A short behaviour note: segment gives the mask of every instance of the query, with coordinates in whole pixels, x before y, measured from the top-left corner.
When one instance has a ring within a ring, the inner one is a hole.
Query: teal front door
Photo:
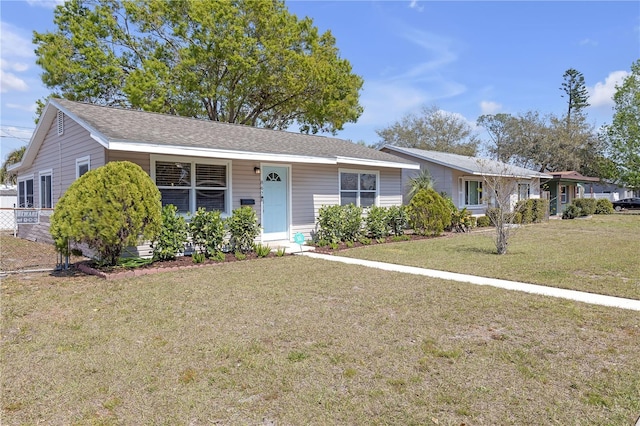
[[[263,166],[262,169],[263,200],[262,204],[263,208],[262,214],[263,240],[289,240],[289,188],[289,170],[287,167]]]

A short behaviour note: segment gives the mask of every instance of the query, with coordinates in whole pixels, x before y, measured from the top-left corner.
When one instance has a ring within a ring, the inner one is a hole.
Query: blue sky
[[[640,57],[640,1],[569,1],[565,2],[547,1],[441,2],[397,1],[287,1],[288,9],[300,17],[309,15],[321,31],[330,30],[336,38],[341,56],[351,62],[354,71],[365,79],[360,101],[365,111],[356,124],[347,124],[337,137],[374,144],[379,140],[375,130],[387,127],[407,113],[418,112],[422,106],[436,106],[442,110],[458,114],[473,124],[479,115],[503,112],[517,114],[532,110],[544,113],[562,114],[567,106],[560,89],[564,72],[571,67],[583,73],[590,96],[587,112],[591,124],[598,126],[611,121],[615,84],[620,82],[629,71],[632,63]],[[53,11],[57,1],[12,1],[0,0],[1,94],[1,158],[11,150],[27,143],[34,127],[35,101],[47,95],[49,91],[41,84],[31,41],[33,31],[54,30]],[[478,128],[481,137],[487,136]]]

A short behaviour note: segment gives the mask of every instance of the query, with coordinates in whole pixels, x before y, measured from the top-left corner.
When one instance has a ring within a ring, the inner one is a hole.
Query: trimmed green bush
[[[388,236],[390,232],[388,218],[388,212],[385,207],[372,206],[368,209],[365,221],[365,226],[366,232],[371,238],[376,239]]]
[[[387,222],[389,229],[392,234],[396,236],[403,235],[406,228],[408,224],[407,219],[406,210],[404,206],[400,205],[395,205],[387,208]]]
[[[468,232],[474,227],[476,222],[475,219],[465,206],[462,210],[458,210],[454,205],[454,209],[451,214],[451,222],[450,229],[455,232]]]
[[[179,253],[183,253],[188,236],[187,224],[183,216],[178,214],[176,206],[170,204],[163,207],[161,215],[162,219],[162,225],[156,241],[152,242],[153,256],[153,260],[174,260]]]
[[[573,219],[582,216],[586,216],[580,207],[579,207],[575,204],[571,204],[567,206],[562,215],[562,219]]]
[[[614,210],[613,205],[611,201],[607,199],[598,199],[597,202],[595,214],[613,214]]]
[[[573,200],[573,204],[582,210],[582,215],[586,216],[595,214],[597,206],[597,199],[591,198],[578,198]]]
[[[323,206],[319,209],[318,226],[319,228],[315,236],[315,242],[326,241],[331,246],[339,243],[343,241],[357,241],[362,235],[362,231],[363,221],[362,217],[363,209],[352,204],[344,206],[334,205]]]
[[[541,223],[548,219],[549,205],[549,200],[540,198],[536,199],[530,199],[529,201],[532,205],[532,217],[533,223]]]
[[[486,216],[479,216],[476,221],[478,227],[487,227],[491,226],[491,221],[489,217],[485,215]]]
[[[86,244],[95,252],[100,263],[112,266],[116,264],[125,247],[137,245],[143,240],[155,240],[162,226],[160,192],[149,176],[139,165],[126,161],[121,162],[110,162],[103,166],[85,173],[72,184],[58,202],[51,218],[50,231],[58,251],[68,255],[68,242],[73,241]]]
[[[193,242],[207,258],[214,257],[217,253],[222,251],[222,245],[225,235],[225,227],[224,222],[219,211],[208,211],[201,207],[196,212],[192,218],[189,227]]]
[[[231,250],[246,253],[252,251],[255,238],[260,234],[260,227],[259,227],[256,214],[252,207],[248,206],[243,206],[233,211],[232,216],[226,220],[226,222],[230,235]]]
[[[424,189],[417,192],[411,200],[407,208],[407,213],[410,225],[413,229],[415,233],[422,235],[431,235],[436,236],[441,234],[451,223],[451,211],[445,199],[433,189]]]

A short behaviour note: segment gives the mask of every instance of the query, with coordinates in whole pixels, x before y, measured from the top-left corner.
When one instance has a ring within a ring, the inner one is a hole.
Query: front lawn
[[[551,220],[545,223],[526,226],[517,230],[511,238],[507,254],[502,256],[495,255],[494,229],[470,234],[457,234],[451,237],[366,247],[339,252],[344,256],[510,280],[533,283],[640,300],[640,215],[597,215],[587,219],[563,220]]]
[[[84,276],[55,277],[44,274],[13,275],[2,279],[1,399],[3,424],[344,424],[437,424],[441,425],[550,424],[633,424],[640,411],[640,317],[634,312],[497,289],[383,271],[296,256],[241,262],[113,281]]]

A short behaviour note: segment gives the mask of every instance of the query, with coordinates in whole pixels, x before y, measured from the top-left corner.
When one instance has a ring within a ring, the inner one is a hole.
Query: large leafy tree
[[[610,156],[616,167],[616,174],[619,182],[636,190],[640,190],[640,59],[631,65],[631,73],[623,80],[622,85],[618,86],[613,98],[615,102],[613,120],[610,125],[605,126],[602,138],[609,144]]]
[[[358,99],[363,80],[353,73],[350,63],[340,57],[333,35],[328,31],[320,34],[310,18],[299,19],[287,10],[283,1],[227,0],[212,1],[190,0],[171,2],[164,0],[107,0],[95,1],[69,0],[55,9],[55,32],[33,33],[38,63],[43,69],[42,80],[56,95],[70,99],[270,128],[283,129],[296,123],[303,132],[338,131],[348,122],[355,122],[362,112]]]
[[[490,155],[496,160],[508,163],[516,153],[514,151],[515,144],[512,139],[513,127],[516,123],[514,117],[509,114],[499,113],[500,114],[484,115],[480,116],[477,120],[477,125],[484,128],[489,136],[490,140],[486,147]]]
[[[584,77],[582,73],[570,67],[563,75],[564,80],[560,89],[565,93],[562,96],[567,98],[567,105],[568,103],[566,118],[567,125],[570,126],[572,115],[581,114],[582,110],[590,105],[588,102],[588,92],[586,88]]]
[[[383,129],[375,130],[381,140],[379,146],[387,144],[396,146],[438,151],[471,156],[476,155],[479,140],[469,123],[460,116],[439,110],[436,106],[423,107],[419,114],[407,114],[395,123]]]

